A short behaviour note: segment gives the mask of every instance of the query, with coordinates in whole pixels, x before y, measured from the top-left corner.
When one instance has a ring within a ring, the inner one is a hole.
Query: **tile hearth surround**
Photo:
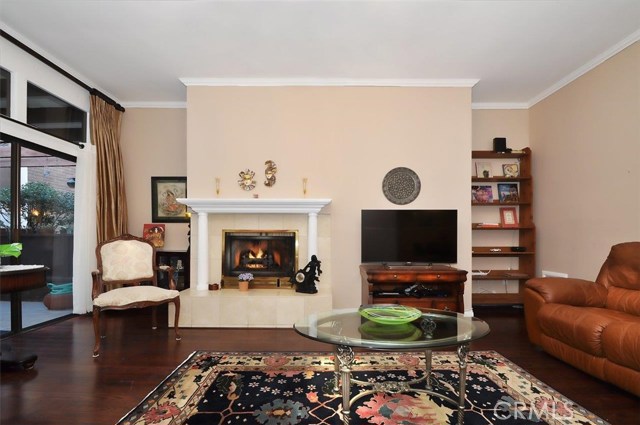
[[[331,267],[329,263],[330,253],[330,216],[326,213],[316,214],[317,205],[309,211],[308,204],[314,201],[310,199],[294,200],[243,200],[239,202],[233,200],[211,199],[204,210],[200,205],[191,207],[194,212],[206,211],[206,223],[201,228],[204,213],[200,213],[192,235],[200,235],[199,230],[205,229],[208,234],[205,250],[206,255],[198,254],[199,242],[193,243],[191,287],[181,292],[180,327],[291,327],[294,322],[312,313],[332,309]],[[247,292],[241,292],[233,287],[215,291],[204,290],[196,284],[196,272],[200,258],[206,257],[207,279],[211,283],[221,281],[223,234],[224,229],[243,230],[298,230],[298,268],[304,267],[314,249],[322,263],[322,273],[316,294],[301,294],[290,288],[270,289],[251,289]],[[169,326],[173,326],[173,305],[169,306]],[[187,205],[190,200],[183,200]]]
[[[245,293],[235,289],[225,289],[214,291],[200,291],[193,289],[187,289],[181,292],[180,327],[291,327],[295,322],[310,314],[322,311],[331,310],[332,306],[331,288],[323,278],[322,274],[318,294],[304,294],[298,293],[291,289],[251,289]],[[169,317],[169,326],[173,326],[173,306],[171,303]]]

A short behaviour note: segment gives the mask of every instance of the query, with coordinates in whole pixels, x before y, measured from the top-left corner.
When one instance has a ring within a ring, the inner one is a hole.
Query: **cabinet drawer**
[[[432,308],[432,299],[428,298],[424,298],[402,297],[373,297],[373,304],[398,304],[407,306],[412,307]]]
[[[452,273],[422,273],[415,276],[416,282],[448,282],[452,283],[463,282],[466,280],[466,276],[464,274]]]
[[[387,283],[391,282],[412,283],[416,281],[416,275],[412,273],[376,273],[368,275],[368,282],[373,283]]]
[[[452,301],[442,301],[434,300],[432,306],[433,308],[441,310],[450,311],[457,311],[457,303]]]

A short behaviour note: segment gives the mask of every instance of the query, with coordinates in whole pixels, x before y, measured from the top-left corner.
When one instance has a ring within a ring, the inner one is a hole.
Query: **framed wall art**
[[[177,202],[177,198],[183,198],[187,197],[187,181],[186,177],[151,177],[152,222],[156,223],[169,222],[188,222],[189,218],[186,206]]]

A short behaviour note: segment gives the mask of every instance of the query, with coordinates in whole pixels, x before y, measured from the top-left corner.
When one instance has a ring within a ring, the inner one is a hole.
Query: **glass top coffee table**
[[[462,424],[464,419],[464,409],[467,357],[470,342],[486,336],[490,330],[488,324],[480,319],[469,317],[453,312],[429,309],[421,309],[413,320],[405,323],[397,323],[393,316],[387,319],[364,314],[375,319],[370,321],[360,313],[363,308],[397,308],[398,306],[375,305],[358,308],[334,310],[310,315],[305,319],[294,324],[295,331],[307,338],[334,345],[336,355],[335,368],[334,391],[342,394],[342,404],[343,422],[348,425],[350,418],[350,406],[363,396],[379,392],[394,393],[411,391],[427,393],[447,401],[458,409],[458,424]],[[353,348],[376,350],[411,351],[425,351],[425,374],[420,378],[410,381],[388,381],[375,383],[356,380],[351,378],[351,369],[354,359]],[[458,401],[436,391],[441,386],[431,373],[432,349],[457,346],[459,373]],[[361,386],[365,389],[351,398],[351,383]],[[415,388],[411,386],[424,381],[425,389]]]

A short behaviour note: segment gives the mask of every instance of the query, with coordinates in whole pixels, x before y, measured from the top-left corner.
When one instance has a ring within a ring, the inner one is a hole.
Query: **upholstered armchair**
[[[126,234],[101,243],[96,247],[97,265],[98,269],[92,273],[93,283],[92,293],[93,305],[93,319],[95,338],[93,357],[99,356],[102,335],[100,320],[102,310],[118,310],[152,307],[152,328],[157,329],[156,306],[167,303],[175,303],[175,317],[174,324],[176,340],[180,340],[179,329],[180,296],[176,289],[172,267],[163,267],[162,270],[169,273],[169,289],[159,288],[157,276],[159,268],[156,266],[154,246],[147,240]]]

